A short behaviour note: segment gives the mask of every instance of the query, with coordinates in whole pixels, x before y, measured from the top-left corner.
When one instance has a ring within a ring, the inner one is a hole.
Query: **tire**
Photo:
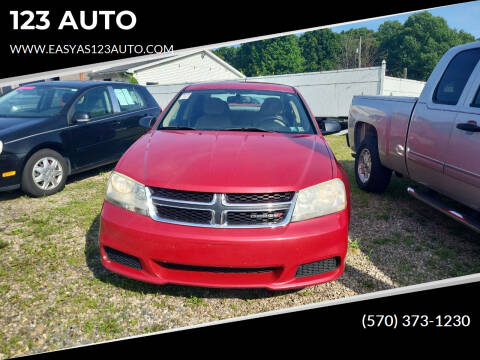
[[[355,177],[358,187],[365,191],[375,193],[383,193],[388,186],[392,175],[392,171],[381,164],[378,152],[378,144],[375,138],[367,137],[359,146],[355,160]],[[370,164],[370,168],[368,170],[368,164]]]
[[[23,170],[21,187],[24,192],[33,197],[37,197],[48,196],[60,191],[64,188],[67,176],[67,162],[60,153],[50,149],[43,149],[34,153],[27,161]]]

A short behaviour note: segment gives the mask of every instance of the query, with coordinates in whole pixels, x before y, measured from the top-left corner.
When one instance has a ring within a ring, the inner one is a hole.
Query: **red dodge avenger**
[[[336,279],[344,272],[350,211],[348,179],[322,135],[314,117],[299,92],[293,87],[275,84],[242,82],[222,83],[189,85],[177,95],[155,122],[153,118],[142,118],[141,123],[151,129],[127,150],[110,176],[102,211],[99,239],[102,263],[107,269],[124,276],[156,284],[169,283],[207,287],[287,289],[304,287]]]

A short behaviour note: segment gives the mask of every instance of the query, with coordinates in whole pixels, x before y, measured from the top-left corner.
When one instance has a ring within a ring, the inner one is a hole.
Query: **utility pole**
[[[359,66],[357,67],[361,68],[361,50],[362,42],[362,38],[360,35],[359,41],[359,45],[358,58],[358,62]]]

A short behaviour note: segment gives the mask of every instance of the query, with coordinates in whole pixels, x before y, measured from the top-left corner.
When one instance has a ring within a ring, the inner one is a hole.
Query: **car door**
[[[110,87],[112,96],[117,104],[119,109],[116,115],[115,133],[115,142],[118,156],[120,157],[136,140],[144,134],[148,130],[139,125],[139,120],[146,116],[152,116],[156,117],[158,114],[158,109],[152,109],[148,107],[146,100],[137,88],[129,84],[115,84]]]
[[[74,168],[81,168],[90,166],[115,159],[116,151],[114,142],[115,138],[115,116],[109,92],[106,86],[98,86],[81,93],[73,103],[68,113],[69,131],[71,147],[72,164]]]
[[[448,150],[445,160],[445,171],[449,184],[449,192],[450,196],[475,209],[480,211],[480,161],[478,157],[480,154],[480,65],[478,63],[469,93],[465,101],[461,106],[455,120],[448,145]]]
[[[444,170],[446,158],[449,154],[449,140],[457,117],[459,105],[464,102],[471,86],[471,75],[480,58],[480,48],[476,48],[463,51],[455,55],[448,64],[431,97],[417,103],[410,124],[407,143],[407,165],[409,174],[412,179],[442,193],[449,194],[450,186]]]

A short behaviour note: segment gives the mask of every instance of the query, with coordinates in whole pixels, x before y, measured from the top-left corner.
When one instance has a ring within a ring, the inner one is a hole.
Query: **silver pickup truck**
[[[381,193],[386,189],[394,171],[397,175],[407,177],[427,187],[430,191],[420,191],[411,187],[407,189],[410,194],[474,229],[480,232],[479,212],[480,208],[480,41],[452,48],[444,54],[429,78],[419,98],[374,96],[355,96],[352,101],[348,121],[347,144],[355,154],[355,176],[358,186],[365,191]],[[447,205],[447,201],[441,201],[434,193],[440,193],[466,206],[469,211],[462,211]]]

